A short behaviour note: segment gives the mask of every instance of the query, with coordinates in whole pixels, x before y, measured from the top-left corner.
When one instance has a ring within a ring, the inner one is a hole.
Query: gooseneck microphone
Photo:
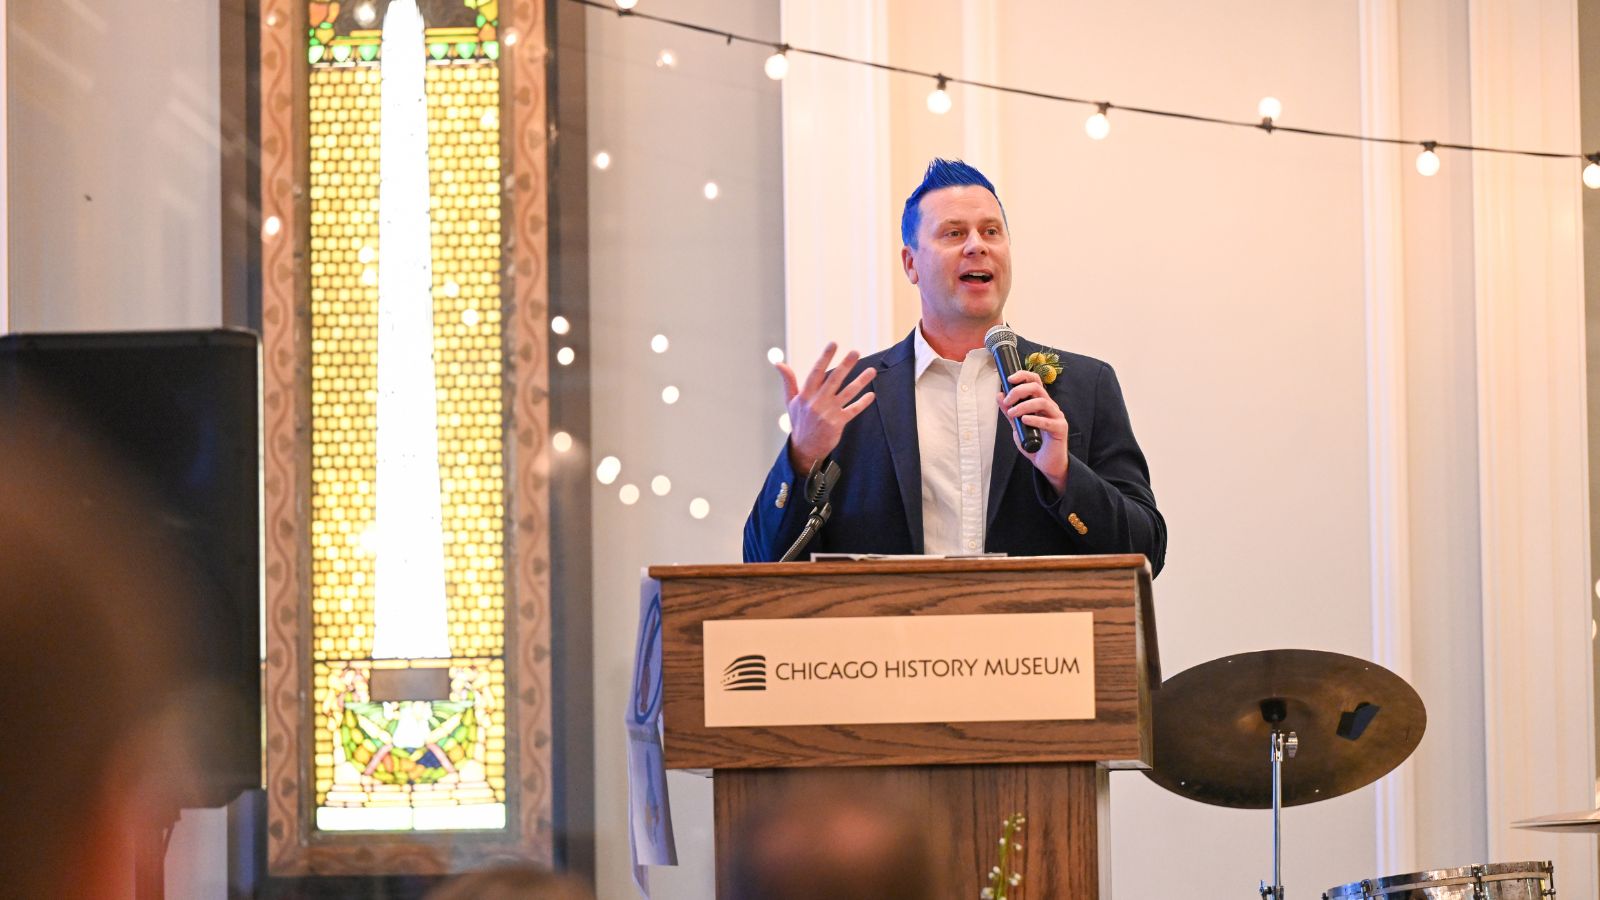
[[[989,329],[984,338],[985,346],[993,356],[1000,374],[1003,392],[1011,390],[1010,376],[1023,368],[1017,347],[1017,337],[1008,325],[1000,324]],[[1023,450],[1028,453],[1037,453],[1042,445],[1042,435],[1038,428],[1023,423],[1020,417],[1011,420]]]
[[[795,560],[817,535],[830,516],[832,509],[829,499],[832,491],[839,480],[842,469],[830,454],[814,463],[808,475],[805,491],[805,499],[812,504],[813,508],[800,535],[779,561],[788,562]]]

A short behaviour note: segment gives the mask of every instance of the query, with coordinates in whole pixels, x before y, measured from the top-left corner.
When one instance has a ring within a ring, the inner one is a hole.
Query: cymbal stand
[[[1296,733],[1280,730],[1278,726],[1286,717],[1286,705],[1282,699],[1270,699],[1262,702],[1261,706],[1263,718],[1272,726],[1269,750],[1272,778],[1273,842],[1273,883],[1270,887],[1265,882],[1260,883],[1259,892],[1262,900],[1285,900],[1281,869],[1282,844],[1281,838],[1282,784],[1282,765],[1285,758],[1292,759],[1298,750],[1298,738]]]

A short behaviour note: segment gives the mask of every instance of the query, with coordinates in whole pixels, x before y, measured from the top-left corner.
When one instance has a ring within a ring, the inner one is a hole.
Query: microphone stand
[[[830,457],[825,457],[813,464],[808,476],[806,495],[813,507],[805,526],[796,540],[779,561],[784,562],[794,561],[816,536],[831,515],[830,495],[840,476],[841,469],[838,463]]]

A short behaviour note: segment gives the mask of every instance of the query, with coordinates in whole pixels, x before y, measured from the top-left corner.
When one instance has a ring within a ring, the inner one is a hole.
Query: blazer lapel
[[[912,335],[908,335],[906,339],[893,347],[878,364],[880,370],[873,383],[873,389],[878,395],[873,405],[878,414],[892,461],[909,529],[913,553],[923,553],[923,530],[921,501],[919,440],[916,420],[915,369]]]

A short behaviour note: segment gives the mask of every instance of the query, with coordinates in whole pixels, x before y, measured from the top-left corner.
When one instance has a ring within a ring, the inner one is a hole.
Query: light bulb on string
[[[1587,188],[1594,189],[1600,189],[1600,152],[1587,157],[1588,163],[1582,171],[1582,181]]]
[[[638,0],[615,0],[615,3],[618,9],[625,11],[632,10],[637,4]]]
[[[775,81],[782,80],[789,71],[789,62],[786,55],[788,49],[787,45],[783,45],[766,59],[764,65],[764,72],[768,78]]]
[[[1282,115],[1282,103],[1275,97],[1268,96],[1262,98],[1258,104],[1258,114],[1265,120],[1275,120]]]
[[[946,90],[947,84],[947,78],[941,75],[937,79],[936,88],[927,96],[927,106],[930,112],[941,115],[948,113],[952,106],[952,101]]]
[[[1093,140],[1102,140],[1108,136],[1111,126],[1106,114],[1110,107],[1110,103],[1100,103],[1096,112],[1086,119],[1084,126],[1086,134]]]
[[[1418,172],[1425,177],[1431,177],[1439,172],[1441,165],[1440,161],[1435,151],[1436,141],[1423,142],[1423,151],[1417,156],[1415,164]]]

